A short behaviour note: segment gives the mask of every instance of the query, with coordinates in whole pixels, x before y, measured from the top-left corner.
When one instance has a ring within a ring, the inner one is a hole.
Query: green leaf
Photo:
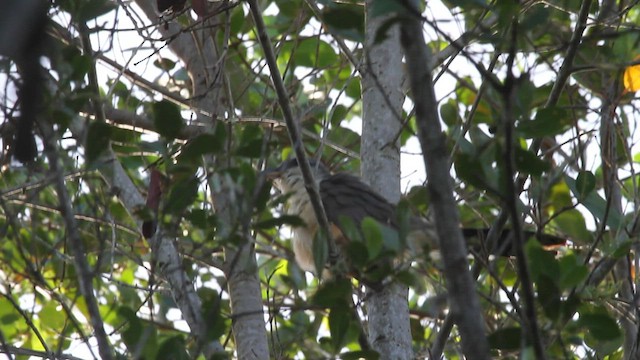
[[[579,200],[585,199],[595,188],[596,183],[596,179],[594,174],[588,171],[580,171],[577,177],[575,185],[576,191],[576,195]]]
[[[590,243],[593,239],[593,234],[587,229],[584,215],[576,209],[571,209],[569,210],[563,210],[559,214],[555,214],[551,224],[558,228],[562,234],[565,234],[575,242],[581,244],[585,244]]]
[[[343,345],[345,341],[346,336],[349,329],[350,319],[350,314],[348,308],[342,306],[331,308],[329,315],[329,327],[331,335],[331,340],[333,345],[336,352],[340,350]]]
[[[178,106],[166,100],[163,100],[152,104],[152,114],[155,127],[157,132],[161,135],[169,139],[173,139],[177,137],[184,125],[184,123]]]
[[[380,224],[380,228],[382,233],[383,245],[384,252],[383,255],[394,254],[398,254],[403,249],[403,245],[400,239],[399,232],[395,229],[385,225]]]
[[[616,247],[612,254],[613,258],[620,258],[629,254],[629,252],[634,244],[634,241],[627,239],[627,240],[620,242]]]
[[[540,275],[536,281],[537,296],[545,315],[552,320],[557,320],[561,313],[561,294],[560,290],[555,282],[555,278],[552,278],[546,275]]]
[[[314,262],[316,270],[316,276],[321,277],[329,256],[329,251],[326,236],[322,236],[321,233],[323,231],[317,231],[314,237],[312,246],[313,248]]]
[[[336,279],[332,279],[323,283],[316,292],[311,299],[310,302],[315,305],[327,308],[332,308],[341,305],[348,306],[352,290],[351,288],[351,284],[347,278],[337,278]]]
[[[365,22],[364,7],[361,5],[353,3],[331,3],[331,5],[323,8],[321,17],[324,24],[328,27],[329,31],[346,39],[358,42],[364,42],[364,30]]]
[[[43,322],[48,327],[52,329],[62,328],[68,320],[66,317],[65,313],[58,310],[56,302],[48,301],[50,302],[46,302],[42,309],[38,314],[38,316]]]
[[[562,317],[560,321],[566,322],[572,318],[575,314],[577,310],[581,303],[580,297],[577,294],[573,293],[566,300],[562,301],[561,308],[561,313]]]
[[[419,185],[411,188],[406,196],[406,200],[407,200],[411,208],[416,209],[421,213],[425,212],[428,208],[430,196],[427,186]]]
[[[549,163],[541,159],[532,152],[528,150],[524,149],[520,147],[515,147],[515,162],[517,170],[531,175],[536,177],[540,177],[544,172],[548,171],[550,167]]]
[[[418,274],[412,271],[401,271],[396,274],[395,277],[400,283],[404,284],[408,287],[412,289],[416,294],[424,294],[427,290],[424,276]]]
[[[465,9],[475,9],[479,7],[484,9],[488,8],[488,4],[486,0],[450,0],[451,4],[458,7]]]
[[[359,81],[350,81],[345,90],[345,94],[353,99],[359,100],[361,97],[361,82]]]
[[[454,99],[449,99],[446,103],[442,104],[440,108],[440,114],[442,119],[445,124],[451,127],[456,124],[460,123],[461,118],[459,113],[458,104]]]
[[[546,27],[552,17],[552,12],[550,8],[546,7],[538,6],[539,7],[534,7],[529,11],[527,11],[527,16],[522,17],[522,20],[519,25],[522,29],[529,31],[537,27]]]
[[[199,183],[197,177],[192,177],[181,181],[180,181],[171,187],[168,199],[164,207],[165,212],[173,214],[180,214],[190,205],[196,200]]]
[[[637,50],[640,43],[640,34],[636,31],[631,31],[627,32],[619,33],[617,37],[613,43],[613,53],[616,59],[628,59],[632,58],[634,54],[637,54]]]
[[[239,6],[234,8],[231,13],[230,26],[230,33],[233,37],[238,34],[248,22],[247,17],[244,12],[243,7]]]
[[[379,255],[382,250],[384,242],[381,226],[377,221],[369,217],[365,217],[361,223],[361,226],[365,242],[367,246],[369,257],[370,260],[374,259]]]
[[[305,3],[297,0],[275,0],[279,10],[278,15],[282,15],[292,19],[300,14],[301,8]],[[295,19],[298,21],[301,19]]]
[[[142,329],[142,324],[140,320],[132,309],[128,307],[120,307],[118,310],[118,315],[126,320],[127,328],[122,333],[122,338],[126,345],[130,348],[136,345],[140,336]]]
[[[199,160],[202,155],[209,154],[213,154],[217,153],[223,149],[225,144],[224,141],[225,138],[224,131],[216,131],[216,134],[200,134],[188,142],[183,149],[179,157],[179,161],[192,161]],[[222,126],[217,128],[223,128]]]
[[[184,215],[185,219],[195,226],[202,229],[206,228],[215,224],[215,220],[214,215],[208,217],[208,212],[203,209],[192,209]]]
[[[207,339],[212,341],[221,337],[226,331],[227,325],[224,318],[221,313],[221,303],[219,293],[213,289],[201,288],[198,291],[198,295],[202,301],[202,315],[205,320],[206,318],[207,330],[206,339]]]
[[[348,258],[352,266],[356,268],[361,269],[365,267],[369,261],[368,250],[366,245],[361,241],[349,241],[346,247]]]
[[[608,206],[611,205],[597,193],[592,191],[585,198],[581,200],[581,203],[597,218],[601,221],[606,223],[611,229],[616,230],[621,229],[624,224],[623,218],[619,211],[613,206]],[[580,196],[580,192],[577,186],[576,181],[568,175],[565,175],[565,180],[568,186],[576,197]]]
[[[65,55],[69,60],[70,71],[69,75],[69,79],[77,81],[82,82],[92,66],[93,66],[93,61],[91,57],[83,54],[79,53],[77,49],[65,51]]]
[[[406,247],[411,245],[407,244],[407,240],[408,236],[411,231],[411,218],[414,216],[412,212],[411,206],[409,200],[403,199],[397,204],[396,211],[396,219],[398,227],[397,231],[394,229],[390,229],[396,233],[395,235],[398,239],[398,244],[399,248],[395,249],[389,244],[388,246],[396,251],[400,250],[400,247]],[[425,203],[426,196],[420,200]],[[411,190],[417,189],[414,186]],[[387,237],[385,234],[385,240]]]
[[[141,150],[153,153],[162,153],[166,151],[166,142],[161,140],[157,141],[150,142],[144,141],[142,141],[137,145],[140,146],[140,150]]]
[[[243,128],[241,132],[239,142],[236,151],[237,155],[251,158],[255,158],[261,156],[262,147],[263,141],[263,133],[262,128],[256,125],[248,125]]]
[[[136,314],[131,308],[125,307],[120,307],[118,310],[118,316],[119,316],[126,320],[126,329],[121,332],[122,338],[128,349],[132,352],[137,352],[139,353],[142,348],[142,354],[146,355],[145,357],[155,358],[157,346],[157,332],[155,328],[151,326],[145,326],[143,322],[138,318]]]
[[[410,2],[404,3],[400,1],[396,0],[377,0],[372,2],[371,15],[372,17],[385,16],[392,14],[405,14],[410,11],[406,8],[406,4],[408,4],[414,4],[414,2]]]
[[[534,241],[529,241],[525,244],[525,248],[529,262],[529,266],[532,277],[536,282],[544,280],[545,276],[551,279],[556,279],[560,270],[560,267],[553,253],[544,250],[538,242]]]
[[[82,4],[79,9],[77,13],[77,20],[80,22],[86,22],[90,20],[94,19],[111,11],[117,7],[115,3],[111,1],[105,0],[92,0],[88,1],[77,2]]]
[[[489,344],[492,349],[495,349],[509,351],[518,350],[520,347],[522,335],[521,329],[517,327],[505,327],[497,330],[489,335],[488,338]]]
[[[459,178],[471,184],[480,189],[487,190],[497,193],[499,193],[498,188],[493,185],[496,181],[495,177],[493,178],[488,178],[483,166],[481,159],[476,156],[464,153],[459,153],[455,158],[454,167]]]
[[[130,129],[120,128],[122,127],[116,127],[110,126],[110,138],[113,142],[117,142],[127,144],[135,144],[136,146],[129,146],[125,148],[126,145],[120,147],[120,149],[127,149],[125,150],[131,149],[132,153],[134,148],[138,152],[141,150],[137,147],[137,144],[140,140],[140,134],[137,132]]]
[[[528,138],[535,138],[559,134],[565,131],[573,124],[573,120],[564,109],[552,107],[538,110],[534,120],[525,120],[520,122],[515,130],[523,137]]]
[[[620,328],[616,321],[610,317],[607,313],[603,312],[583,313],[581,311],[578,324],[587,328],[591,335],[596,339],[602,341],[612,340],[621,336]]]
[[[156,358],[158,360],[190,360],[191,358],[186,350],[186,345],[183,336],[177,335],[169,338],[164,341],[160,344]]]
[[[327,139],[335,143],[336,144],[351,148],[354,151],[359,151],[360,135],[352,130],[344,127],[336,127],[328,134]]]
[[[90,124],[87,135],[86,146],[86,152],[87,162],[90,164],[97,160],[109,146],[111,131],[111,126],[102,122],[95,121]]]
[[[172,60],[165,58],[158,58],[153,62],[154,66],[155,66],[160,69],[165,71],[169,71],[173,69],[176,65],[176,62]]]
[[[332,126],[336,127],[340,125],[340,123],[344,120],[348,113],[348,108],[343,105],[337,105],[333,110],[330,121]]]
[[[585,280],[589,272],[588,268],[573,254],[569,254],[559,259],[560,269],[560,274],[559,285],[561,289],[570,289],[577,286]]]
[[[283,280],[291,284],[296,289],[304,289],[307,287],[307,283],[306,279],[305,272],[298,267],[295,263],[295,261],[287,261],[286,271],[289,276],[282,275]]]
[[[338,57],[333,47],[326,42],[315,37],[302,40],[295,49],[293,55],[296,65],[314,68],[321,68],[333,66],[338,62]]]

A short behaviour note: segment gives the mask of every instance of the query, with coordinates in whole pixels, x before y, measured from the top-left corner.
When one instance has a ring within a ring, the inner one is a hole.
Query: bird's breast
[[[304,188],[299,191],[294,192],[289,201],[287,212],[290,215],[294,215],[299,217],[303,220],[305,224],[309,229],[313,229],[317,228],[317,219],[310,200],[307,193]]]

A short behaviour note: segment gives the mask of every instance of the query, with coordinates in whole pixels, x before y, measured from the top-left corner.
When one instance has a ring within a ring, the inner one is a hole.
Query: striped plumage
[[[338,245],[343,246],[350,240],[345,237],[342,227],[344,218],[349,218],[358,228],[365,217],[373,218],[381,224],[394,229],[398,229],[396,210],[396,206],[390,203],[357,177],[344,173],[333,174],[321,163],[311,159],[310,163],[314,180],[316,181],[326,214],[331,226],[332,235]],[[294,227],[292,242],[297,263],[303,270],[315,272],[315,266],[313,252],[313,241],[318,228],[318,222],[306,189],[301,170],[296,159],[294,158],[284,162],[274,169],[268,171],[268,177],[273,180],[275,187],[284,194],[289,194],[285,210],[287,214],[298,216],[304,221],[305,226]],[[407,245],[416,256],[425,246],[433,250],[438,250],[437,232],[430,220],[413,216],[410,220],[410,232],[407,239]],[[477,229],[463,228],[462,230],[468,244],[477,251],[483,248],[488,229]],[[498,240],[499,255],[510,255],[511,232],[505,228]],[[538,239],[543,245],[552,246],[564,244],[566,239],[546,234],[539,234]],[[528,238],[535,236],[534,232],[526,231],[524,235]]]
[[[344,173],[331,174],[327,168],[313,159],[310,163],[314,179],[318,185],[319,191],[328,220],[330,222],[332,235],[338,245],[343,246],[347,244],[349,240],[342,233],[343,217],[349,218],[358,227],[365,217],[370,217],[385,225],[395,229],[397,225],[396,207],[390,203],[357,177]],[[306,226],[294,227],[292,241],[296,260],[302,269],[315,272],[313,252],[313,240],[318,229],[318,223],[306,189],[301,171],[295,158],[286,161],[276,168],[269,171],[270,176],[274,181],[274,186],[284,194],[289,194],[285,210],[287,214],[300,217],[304,222]],[[428,232],[431,240],[435,239],[435,234],[431,228],[425,220],[411,219],[420,229],[420,232],[410,234],[409,238],[410,243],[420,242],[424,243],[425,232]]]

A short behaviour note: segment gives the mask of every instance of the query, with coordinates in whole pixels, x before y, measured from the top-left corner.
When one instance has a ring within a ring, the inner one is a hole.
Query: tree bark
[[[362,73],[363,123],[361,146],[361,170],[363,179],[393,204],[400,199],[400,147],[397,135],[401,129],[401,118],[404,95],[401,90],[403,77],[402,54],[398,40],[398,26],[394,25],[388,32],[388,38],[384,41],[376,44],[374,40],[377,32],[387,17],[372,17],[372,0],[366,0],[366,9],[365,49],[367,62]],[[413,359],[408,303],[408,290],[406,286],[394,282],[387,285],[381,290],[367,289],[368,338],[372,348],[379,352],[382,359]]]
[[[416,119],[418,126],[418,135],[424,155],[429,182],[428,186],[439,240],[452,315],[461,335],[463,352],[467,359],[489,359],[489,350],[482,313],[474,282],[470,272],[467,257],[468,252],[459,225],[459,219],[453,194],[452,178],[449,174],[450,160],[447,155],[445,137],[441,129],[431,74],[427,65],[430,61],[430,52],[424,40],[421,20],[412,13],[403,18],[401,25],[401,42],[407,62],[407,69],[416,110]]]
[[[253,240],[248,238],[248,234],[242,234],[244,240],[238,246],[230,245],[225,246],[225,271],[228,282],[228,288],[232,311],[232,328],[236,345],[237,359],[244,359],[269,360],[269,350],[265,324],[260,285]],[[231,234],[225,232],[235,227],[230,224],[236,224],[241,221],[232,214],[239,214],[233,208],[239,207],[238,201],[233,201],[234,184],[230,183],[231,179],[221,179],[222,187],[217,193],[215,203],[217,212],[221,217],[221,221],[227,225],[218,231],[218,237],[229,239]]]
[[[234,338],[236,342],[236,350],[240,359],[269,359],[267,335],[263,316],[262,297],[257,271],[253,241],[246,240],[237,247],[225,246],[225,257],[231,264],[227,270],[228,289],[231,302]],[[181,33],[169,43],[169,47],[183,62],[192,80],[192,107],[203,111],[198,112],[199,123],[215,125],[218,114],[222,113],[220,104],[224,62],[219,59],[218,51],[214,42],[216,25],[213,18],[207,20],[209,26],[201,26],[201,30]],[[212,186],[212,195],[219,218],[230,222],[235,220],[231,213],[231,204],[227,199],[227,194],[223,189],[220,193]],[[154,1],[144,0],[137,0],[138,5],[140,5],[150,19],[157,18]],[[167,38],[181,32],[180,25],[170,22],[167,27],[159,26],[160,32]],[[218,238],[225,238],[224,234],[217,234]],[[208,161],[215,162],[214,158]]]
[[[191,280],[182,267],[182,260],[172,240],[160,231],[148,241],[155,254],[158,264],[161,264],[159,271],[168,284],[175,301],[190,329],[193,336],[207,358],[224,352],[222,345],[217,341],[206,341],[206,321],[202,317],[202,302],[196,293]],[[111,167],[103,166],[100,171],[105,180],[117,193],[118,197],[130,214],[134,214],[136,210],[144,206],[145,202],[144,198],[124,169],[110,148],[103,159],[106,164],[111,164]],[[76,119],[69,128],[77,139],[81,139],[80,134],[85,132],[84,123],[81,119]],[[138,228],[141,228],[142,222],[138,220]]]

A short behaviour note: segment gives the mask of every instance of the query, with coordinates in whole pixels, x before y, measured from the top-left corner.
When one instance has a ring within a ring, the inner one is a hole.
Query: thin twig
[[[256,0],[249,0],[250,10],[255,23],[259,38],[261,44],[265,55],[265,59],[271,72],[271,76],[285,120],[292,146],[293,146],[303,177],[306,189],[308,193],[321,230],[321,235],[326,238],[329,249],[329,258],[332,265],[338,260],[338,251],[335,242],[331,236],[329,222],[325,213],[319,193],[317,184],[313,178],[311,170],[305,151],[299,126],[293,117],[289,102],[289,97],[283,83],[271,42],[266,32],[266,27],[263,20],[260,8]]]
[[[76,357],[70,355],[60,354],[56,354],[52,357],[52,353],[29,349],[13,346],[8,345],[0,348],[0,353],[5,353],[9,356],[13,354],[21,356],[32,357],[38,357],[44,359],[49,359],[53,358],[63,360],[83,360],[82,358]]]
[[[564,57],[563,63],[561,66],[548,99],[545,105],[547,108],[556,105],[560,96],[562,90],[572,71],[573,61],[577,53],[578,47],[581,42],[586,26],[586,22],[588,18],[591,0],[584,0],[582,4],[577,20],[575,29]]]
[[[504,107],[502,119],[505,142],[504,156],[506,175],[505,188],[505,199],[506,207],[511,219],[511,223],[514,239],[512,243],[516,256],[519,277],[522,283],[521,290],[521,297],[524,303],[524,315],[522,319],[526,329],[523,333],[529,335],[536,359],[546,359],[545,354],[537,323],[537,318],[535,306],[535,298],[532,281],[524,251],[524,234],[522,228],[522,217],[518,208],[518,199],[519,190],[515,180],[516,171],[515,166],[515,118],[513,114],[513,110],[516,82],[513,70],[516,55],[517,35],[518,25],[515,19],[511,26],[508,58],[506,62],[507,72],[505,83],[502,89]]]
[[[43,129],[49,125],[41,122],[41,127],[43,131],[44,149],[46,155],[49,161],[51,172],[55,179],[54,183],[60,204],[60,208],[67,230],[69,243],[74,255],[74,259],[80,292],[84,298],[89,316],[89,320],[93,328],[98,344],[99,352],[102,359],[109,360],[113,358],[113,351],[104,327],[103,321],[101,317],[93,286],[93,272],[90,268],[86,256],[86,249],[80,235],[69,196],[60,165],[55,141],[53,138],[53,132],[51,128]]]

